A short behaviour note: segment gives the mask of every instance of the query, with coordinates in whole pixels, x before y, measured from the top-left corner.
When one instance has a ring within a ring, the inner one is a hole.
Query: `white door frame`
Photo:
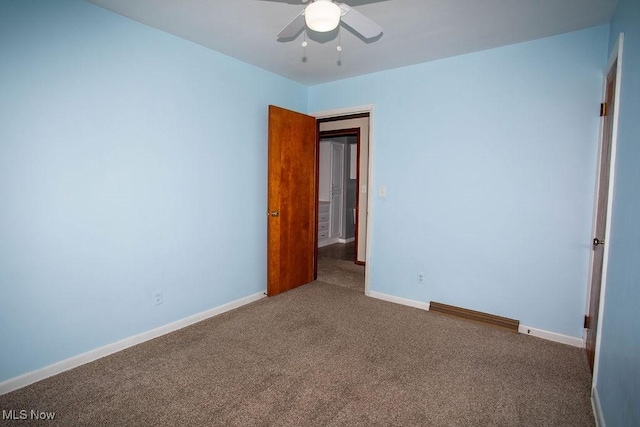
[[[370,297],[370,260],[372,237],[372,213],[372,202],[373,174],[374,142],[374,104],[368,105],[328,110],[317,112],[308,114],[318,119],[331,118],[356,114],[369,113],[369,137],[368,146],[369,150],[368,154],[367,177],[367,212],[366,216],[367,224],[367,228],[365,244],[366,249],[365,256],[365,289],[364,294]]]
[[[612,120],[611,143],[611,160],[606,223],[605,228],[605,239],[603,251],[603,258],[602,273],[598,319],[594,360],[594,369],[592,381],[592,390],[596,390],[602,333],[602,326],[604,322],[604,312],[609,254],[611,239],[611,225],[614,199],[613,194],[615,179],[615,171],[617,147],[617,141],[622,74],[622,58],[624,39],[624,34],[621,32],[612,51],[607,65],[604,71],[603,94],[603,100],[606,94],[607,77],[615,64],[617,64],[616,75],[616,83],[614,105],[614,112]],[[586,314],[589,313],[592,267],[594,255],[594,251],[591,251],[589,281],[588,285]],[[596,224],[597,200],[599,176],[596,176],[596,184],[594,202],[594,211],[592,229],[592,235]],[[602,119],[600,131],[598,165],[600,157],[604,135],[604,119]]]

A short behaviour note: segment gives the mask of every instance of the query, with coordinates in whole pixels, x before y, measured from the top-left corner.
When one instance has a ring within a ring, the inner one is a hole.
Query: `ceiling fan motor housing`
[[[314,31],[321,32],[326,32],[334,30],[339,25],[342,12],[341,8],[331,0],[316,0],[305,8],[304,14],[307,27]]]

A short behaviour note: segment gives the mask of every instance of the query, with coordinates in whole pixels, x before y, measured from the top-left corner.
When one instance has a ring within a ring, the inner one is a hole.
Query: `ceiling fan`
[[[288,39],[296,37],[305,27],[317,32],[328,32],[333,30],[342,23],[366,39],[371,39],[380,35],[384,29],[367,17],[346,4],[342,3],[337,3],[332,0],[312,0],[286,27],[277,34],[280,39]],[[306,3],[310,0],[301,0],[301,3]]]

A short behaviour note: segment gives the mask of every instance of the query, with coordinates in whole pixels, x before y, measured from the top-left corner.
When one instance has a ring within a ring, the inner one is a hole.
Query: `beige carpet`
[[[377,425],[426,426],[594,426],[589,398],[590,376],[584,350],[507,332],[365,297],[362,293],[343,287],[316,282],[275,297],[263,300],[140,345],[0,397],[0,409],[33,409],[56,412],[55,424],[67,426],[90,425],[252,425],[303,426],[316,425],[367,426]]]

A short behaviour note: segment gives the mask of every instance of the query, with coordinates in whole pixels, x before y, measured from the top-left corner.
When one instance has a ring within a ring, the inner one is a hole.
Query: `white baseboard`
[[[5,394],[47,378],[125,349],[199,322],[266,297],[266,291],[244,297],[162,326],[121,340],[87,352],[55,363],[40,369],[19,376],[0,383],[0,395]]]
[[[338,239],[339,243],[346,244],[346,243],[350,243],[355,241],[355,237],[350,238],[346,239],[340,238]]]
[[[582,338],[569,336],[535,328],[520,324],[518,332],[527,335],[529,335],[548,340],[577,347],[584,348],[584,341]],[[403,305],[421,309],[429,311],[430,307],[430,303],[407,299],[386,294],[373,291],[370,291],[368,296],[379,299]]]
[[[585,348],[584,340],[580,337],[575,337],[539,329],[524,325],[520,324],[519,327],[518,332],[522,334],[529,335],[540,338],[576,347]]]
[[[593,410],[596,424],[596,427],[606,427],[603,415],[599,397],[597,390],[597,387],[594,386],[592,389],[591,400]]]
[[[321,240],[318,241],[318,246],[319,248],[337,243],[339,243],[339,238],[335,237],[334,238],[330,238]]]
[[[386,294],[373,291],[370,291],[368,296],[378,299],[398,304],[416,308],[421,309],[428,311],[431,303],[407,299]]]

